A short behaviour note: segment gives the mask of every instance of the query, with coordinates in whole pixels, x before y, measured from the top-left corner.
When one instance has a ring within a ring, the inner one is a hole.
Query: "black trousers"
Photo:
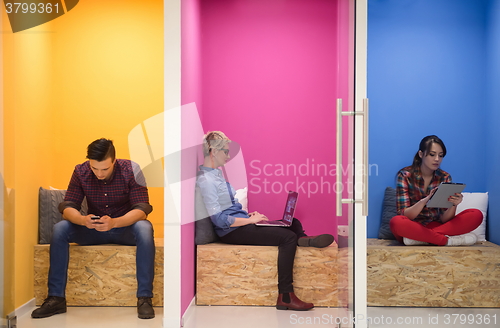
[[[278,246],[278,287],[279,293],[288,293],[293,292],[293,267],[298,238],[306,236],[299,220],[294,218],[291,227],[281,227],[259,226],[252,224],[242,226],[224,236],[220,237],[221,241],[228,244],[245,245],[274,246]]]

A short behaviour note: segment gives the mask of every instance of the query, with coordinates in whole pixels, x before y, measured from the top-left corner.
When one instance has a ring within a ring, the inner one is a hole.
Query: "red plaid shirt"
[[[412,175],[410,166],[399,170],[397,177],[397,211],[398,215],[404,215],[404,210],[407,208],[412,206],[419,201],[429,195],[430,191],[443,182],[453,182],[450,174],[440,169],[435,170],[433,177],[426,190],[424,190],[424,180],[421,175],[420,168]],[[421,213],[413,220],[425,225],[432,221],[440,221],[445,209],[437,208],[430,208],[424,207]]]
[[[148,193],[144,177],[137,165],[129,160],[120,159],[116,159],[111,177],[107,180],[99,180],[92,171],[90,167],[89,161],[76,165],[63,202],[58,206],[61,213],[65,208],[70,207],[80,210],[83,198],[86,197],[88,205],[88,213],[100,216],[108,215],[112,218],[123,216],[132,209],[139,209],[143,211],[148,215],[152,211],[152,207],[149,203]],[[134,168],[137,173],[137,182],[134,173]]]

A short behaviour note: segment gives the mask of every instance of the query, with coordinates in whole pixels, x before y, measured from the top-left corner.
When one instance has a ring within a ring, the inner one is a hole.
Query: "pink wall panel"
[[[352,110],[352,51],[348,15],[348,1],[322,0],[296,0],[292,1],[274,0],[187,0],[182,2],[182,104],[196,103],[198,115],[183,110],[182,136],[183,147],[189,146],[195,138],[202,139],[197,128],[201,117],[202,131],[223,130],[237,145],[232,150],[241,146],[241,152],[231,155],[236,159],[227,165],[229,180],[238,188],[248,185],[250,210],[265,213],[271,218],[281,218],[287,190],[292,189],[299,191],[300,195],[296,216],[301,219],[308,234],[336,233],[337,222],[347,223],[346,214],[341,220],[335,217],[335,201],[334,186],[337,169],[335,165],[335,131],[336,121],[335,104],[338,97],[344,98],[344,110]],[[194,294],[194,234],[192,192],[194,186],[192,180],[184,180],[182,187],[183,224],[182,229],[182,314],[186,310]],[[193,168],[194,155],[188,152],[183,154],[183,176],[191,175]],[[344,139],[347,145],[352,129],[351,119],[344,118]],[[344,164],[350,163],[352,153],[344,146]]]
[[[347,58],[348,45],[338,44],[349,40],[338,37],[338,24],[345,24],[338,20],[339,10],[337,1],[325,0],[297,0],[293,1],[243,0],[213,0],[201,2],[201,48],[203,116],[204,130],[222,130],[232,139],[240,144],[244,154],[249,191],[249,209],[265,213],[271,218],[281,218],[287,189],[296,189],[300,194],[296,216],[300,218],[309,234],[328,232],[336,234],[337,221],[334,204],[335,162],[335,104],[337,97],[344,97],[345,110],[350,106],[348,102],[348,88],[338,85],[348,83],[348,68],[338,64],[339,57]]]
[[[192,145],[202,139],[202,128],[196,129],[200,124],[200,120],[192,105],[185,105],[193,103],[201,107],[201,72],[200,49],[200,30],[199,0],[187,0],[182,2],[181,39],[182,45],[181,70],[182,82],[181,99],[183,106],[181,113],[181,119],[182,165],[181,169],[183,178],[181,189],[182,222],[181,231],[181,316],[186,310],[195,294],[195,254],[194,231],[194,192],[196,168],[196,154],[192,150]]]

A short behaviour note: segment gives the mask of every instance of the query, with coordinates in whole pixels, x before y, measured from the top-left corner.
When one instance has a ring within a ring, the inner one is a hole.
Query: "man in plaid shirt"
[[[138,283],[137,295],[138,299],[138,317],[146,319],[155,317],[152,305],[155,249],[152,224],[146,218],[152,210],[144,177],[138,166],[129,160],[115,159],[115,149],[112,141],[107,139],[98,139],[89,145],[87,151],[88,161],[76,166],[63,202],[58,207],[64,219],[54,226],[50,249],[50,266],[48,282],[48,296],[43,305],[32,313],[32,318],[43,318],[67,312],[65,294],[69,256],[69,243],[73,242],[83,245],[113,244],[136,245],[136,275]],[[80,215],[80,208],[85,196],[88,204],[88,215]]]

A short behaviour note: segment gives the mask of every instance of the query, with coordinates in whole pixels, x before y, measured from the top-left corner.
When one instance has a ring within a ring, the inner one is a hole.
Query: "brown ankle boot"
[[[292,292],[291,293],[287,293],[289,294],[290,302],[284,302],[283,299],[284,294],[279,294],[277,301],[276,308],[280,310],[289,310],[304,311],[312,309],[315,306],[311,303],[306,303],[302,301]]]

